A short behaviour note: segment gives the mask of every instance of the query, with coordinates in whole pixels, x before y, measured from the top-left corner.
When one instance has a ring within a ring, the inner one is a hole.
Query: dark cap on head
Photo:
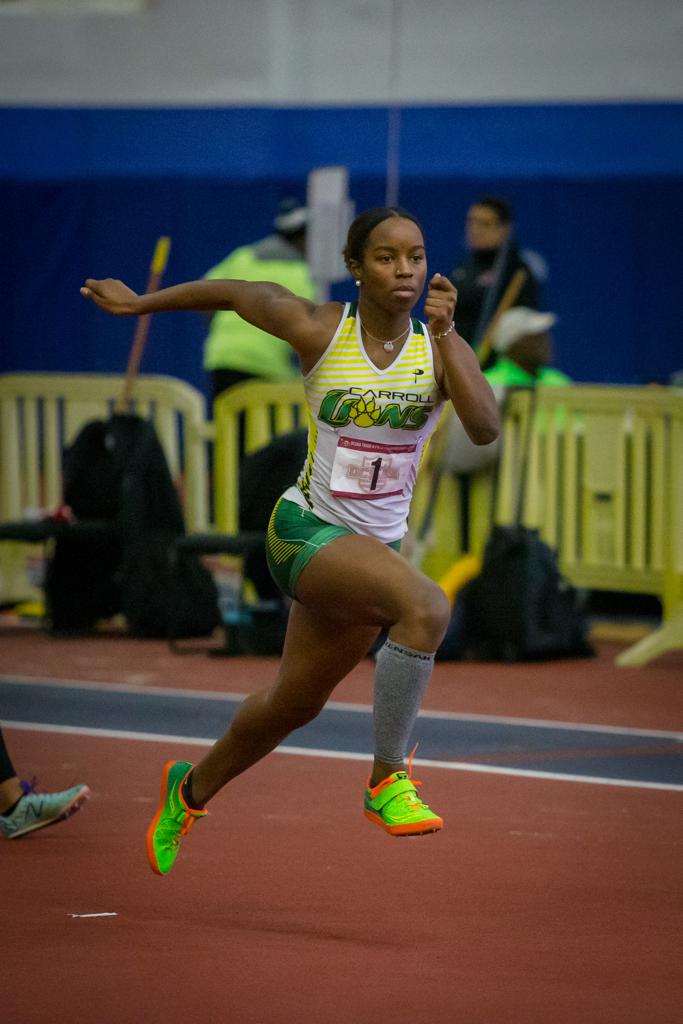
[[[277,211],[273,221],[273,228],[280,234],[286,236],[297,234],[306,229],[308,218],[308,208],[296,198],[290,197],[281,201],[278,205]]]

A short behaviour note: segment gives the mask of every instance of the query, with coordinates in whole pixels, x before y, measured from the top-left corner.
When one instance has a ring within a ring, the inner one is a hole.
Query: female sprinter
[[[217,791],[279,745],[286,736],[318,715],[338,683],[364,658],[383,627],[389,636],[377,656],[374,683],[374,765],[365,791],[364,814],[394,837],[439,831],[444,822],[420,799],[404,760],[412,729],[451,610],[440,587],[408,563],[399,552],[421,454],[446,398],[451,401],[472,442],[486,445],[498,436],[499,418],[494,396],[469,345],[454,331],[453,318],[457,294],[449,280],[436,273],[429,282],[424,309],[427,325],[410,316],[426,284],[427,267],[423,232],[413,216],[401,208],[376,208],[359,215],[350,227],[343,255],[358,288],[358,302],[314,304],[273,283],[221,280],[189,282],[139,296],[118,280],[87,280],[80,293],[113,315],[136,315],[179,310],[233,310],[250,323],[288,342],[299,357],[310,414],[308,454],[297,481],[277,502],[268,528],[267,557],[275,581],[293,598],[282,659],[275,684],[244,699],[226,733],[198,764],[170,760],[163,771],[160,804],[147,832],[147,851],[152,870],[166,875],[175,861],[180,841]]]

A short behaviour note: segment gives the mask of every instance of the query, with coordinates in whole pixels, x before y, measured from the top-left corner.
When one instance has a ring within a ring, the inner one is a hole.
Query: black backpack
[[[556,553],[540,537],[537,530],[514,525],[494,527],[485,548],[481,573],[464,587],[456,604],[463,656],[470,659],[512,662],[589,656],[594,653],[587,639],[588,626],[581,595],[559,572]]]
[[[105,421],[93,421],[84,426],[64,456],[64,500],[77,518],[72,528],[60,532],[47,563],[45,587],[48,620],[54,631],[88,631],[99,619],[123,612],[131,633],[144,637],[166,637],[172,613],[175,636],[208,636],[219,622],[217,591],[211,575],[195,555],[184,555],[179,584],[171,588],[169,552],[174,540],[185,533],[182,509],[162,448],[151,422],[134,415],[117,413]]]
[[[582,595],[559,571],[557,553],[542,540],[537,530],[521,526],[522,508],[535,404],[535,391],[531,388],[526,433],[516,499],[515,524],[507,526],[493,526],[484,550],[481,573],[464,586],[456,600],[447,633],[437,653],[437,660],[469,659],[513,662],[591,656],[594,652],[587,639],[588,627]]]

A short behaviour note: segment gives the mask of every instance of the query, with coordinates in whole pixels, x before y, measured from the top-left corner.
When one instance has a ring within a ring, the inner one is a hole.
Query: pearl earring
[[[355,281],[356,286],[360,287],[361,283],[360,279]]]

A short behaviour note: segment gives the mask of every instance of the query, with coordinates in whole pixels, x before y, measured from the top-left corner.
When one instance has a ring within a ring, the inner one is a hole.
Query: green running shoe
[[[146,838],[147,855],[152,870],[159,875],[165,875],[171,870],[179,850],[180,839],[188,833],[195,820],[206,815],[208,811],[191,809],[186,803],[182,794],[182,784],[193,767],[192,763],[180,761],[170,761],[165,765],[161,785],[160,802],[156,813],[147,831]]]
[[[404,771],[397,771],[374,787],[366,790],[364,806],[365,816],[393,836],[408,836],[421,835],[441,830],[444,821],[418,798],[416,789],[421,783],[413,779]]]
[[[26,786],[27,791],[10,815],[0,815],[0,836],[10,839],[16,839],[31,832],[62,821],[77,811],[90,796],[90,789],[85,785],[78,785],[64,791],[49,793],[38,793]]]

